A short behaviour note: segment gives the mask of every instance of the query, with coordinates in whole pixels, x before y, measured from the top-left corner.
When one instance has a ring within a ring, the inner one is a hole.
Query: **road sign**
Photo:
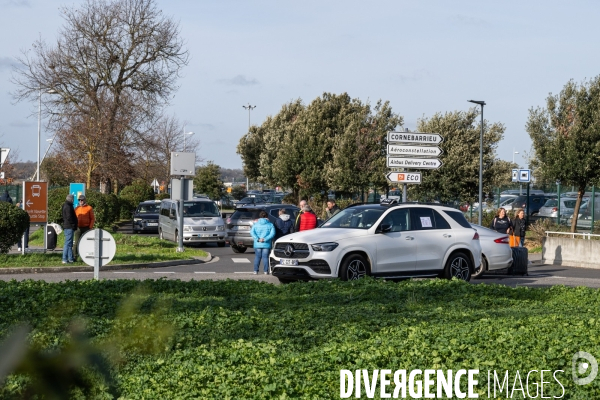
[[[530,182],[531,174],[529,169],[520,169],[519,172],[519,182]]]
[[[402,183],[406,183],[421,184],[421,173],[397,172],[391,172],[387,174],[387,179],[392,182]]]
[[[393,143],[407,143],[430,144],[438,144],[442,143],[443,139],[441,135],[434,133],[428,133],[406,132],[388,132],[388,142]]]
[[[10,151],[10,149],[8,148],[0,148],[0,168],[2,167]]]
[[[442,162],[436,158],[411,158],[391,157],[387,157],[387,166],[390,167],[400,168],[421,169],[437,169],[442,166]]]
[[[37,182],[25,181],[23,184],[23,192],[24,210],[29,213],[31,223],[47,223],[47,182]]]
[[[86,232],[80,239],[78,243],[78,253],[83,261],[87,264],[94,267],[94,278],[99,279],[99,269],[110,262],[113,258],[116,252],[116,242],[110,233],[101,229],[94,229]]]
[[[424,146],[402,145],[388,144],[387,149],[387,154],[390,155],[417,156],[429,156],[436,157],[442,154],[442,150],[437,146]]]
[[[79,195],[84,195],[85,197],[85,183],[70,183],[70,188],[69,193],[73,195],[74,197],[74,207],[77,207],[79,202],[78,197],[79,199]]]
[[[519,180],[519,170],[517,169],[512,169],[512,182],[518,182]]]

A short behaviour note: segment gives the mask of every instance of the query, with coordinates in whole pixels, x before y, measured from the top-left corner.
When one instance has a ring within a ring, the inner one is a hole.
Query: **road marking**
[[[90,272],[86,271],[82,271],[84,272],[73,272],[71,273],[78,274],[82,274],[95,273],[92,271],[88,271]]]
[[[173,274],[176,272],[172,271],[156,271],[153,273],[159,274],[163,273],[168,274]]]
[[[235,263],[250,263],[250,260],[247,258],[232,258],[231,260]]]
[[[193,273],[202,274],[213,274],[217,272],[212,271],[196,271]]]
[[[236,274],[253,274],[253,272],[249,272],[243,271],[245,272],[233,272]]]
[[[135,274],[135,272],[131,272],[119,271],[113,271],[113,273],[118,274]]]

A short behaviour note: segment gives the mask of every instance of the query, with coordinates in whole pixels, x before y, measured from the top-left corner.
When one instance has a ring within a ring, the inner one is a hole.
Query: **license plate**
[[[211,234],[202,234],[201,237],[210,237],[213,235]]]
[[[158,223],[147,223],[147,226],[158,226]]]
[[[248,230],[251,228],[248,226],[238,226],[237,229],[240,230]]]
[[[297,266],[298,264],[298,260],[294,259],[280,259],[280,265],[288,265]]]

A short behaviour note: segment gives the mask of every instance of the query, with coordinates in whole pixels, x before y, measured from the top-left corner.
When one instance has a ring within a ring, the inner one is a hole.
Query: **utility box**
[[[171,200],[181,200],[181,185],[182,179],[171,179]],[[183,179],[184,185],[184,194],[183,199],[184,201],[188,200],[192,200],[193,196],[193,179]]]
[[[170,174],[176,176],[186,176],[195,175],[195,158],[196,154],[191,152],[171,152],[171,169]]]

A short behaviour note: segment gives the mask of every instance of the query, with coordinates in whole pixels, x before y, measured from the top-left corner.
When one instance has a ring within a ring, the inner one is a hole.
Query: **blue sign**
[[[69,193],[73,195],[74,197],[74,207],[77,207],[79,202],[78,198],[81,194],[85,195],[85,183],[70,183],[70,188]]]
[[[530,169],[520,169],[519,172],[519,182],[530,182],[531,178],[531,173]]]

